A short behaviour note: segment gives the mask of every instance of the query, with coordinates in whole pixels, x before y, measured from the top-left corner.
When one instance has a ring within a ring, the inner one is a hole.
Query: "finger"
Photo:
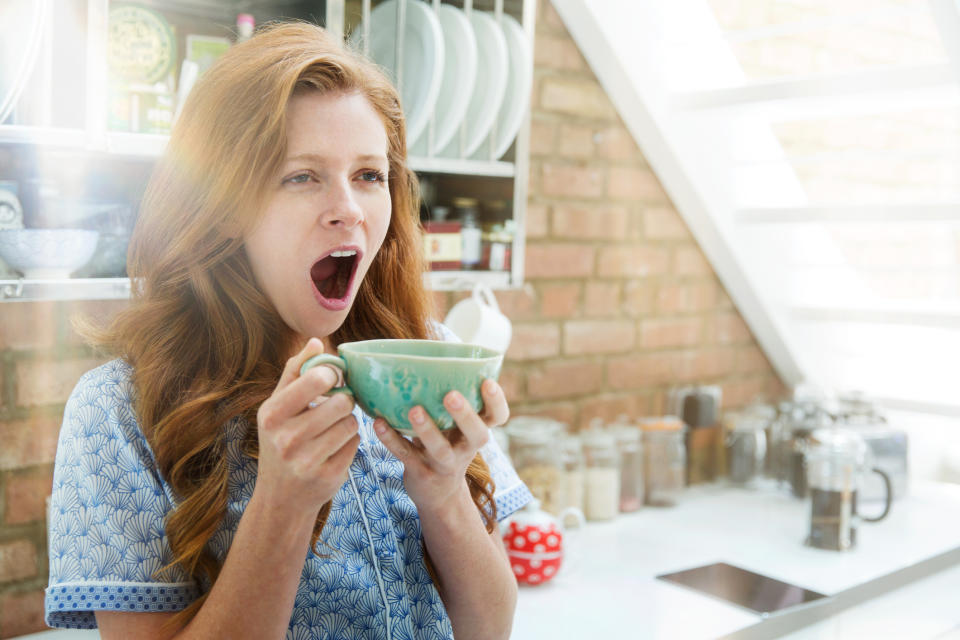
[[[288,460],[296,459],[299,455],[302,448],[325,433],[340,421],[352,416],[353,402],[348,396],[338,395],[333,397],[315,409],[304,412],[297,416],[288,419],[284,424],[283,430],[275,434],[273,442],[282,458]]]
[[[419,454],[413,444],[405,438],[397,431],[390,427],[386,420],[378,417],[373,424],[374,430],[378,438],[391,453],[405,466],[416,464],[420,459]]]
[[[291,383],[278,391],[268,400],[270,404],[270,411],[280,417],[285,418],[298,415],[306,409],[310,403],[320,396],[328,392],[338,381],[337,375],[328,367],[313,367]],[[346,396],[347,400],[352,404],[352,399]]]
[[[298,354],[287,360],[280,379],[277,385],[277,389],[283,388],[293,382],[299,375],[299,370],[303,363],[311,357],[324,353],[325,349],[321,341],[317,338],[310,338],[302,349]]]
[[[428,456],[445,467],[454,463],[456,455],[451,444],[435,424],[422,406],[415,406],[408,413],[408,418],[413,428],[414,433],[421,443]]]
[[[481,387],[481,395],[483,399],[483,409],[481,417],[487,426],[500,426],[506,424],[509,418],[510,412],[508,403],[501,387],[494,379],[486,379]]]
[[[320,473],[331,479],[344,478],[352,461],[356,455],[361,439],[359,434],[355,434],[338,450],[326,459],[323,465],[324,469]]]
[[[489,440],[489,429],[483,419],[469,405],[462,394],[457,391],[450,391],[444,398],[444,405],[455,421],[464,437],[456,446],[458,450],[474,452],[484,445]]]
[[[314,469],[324,464],[355,436],[358,434],[359,428],[356,418],[351,414],[335,422],[317,436],[304,443],[297,455],[306,461],[309,468]]]

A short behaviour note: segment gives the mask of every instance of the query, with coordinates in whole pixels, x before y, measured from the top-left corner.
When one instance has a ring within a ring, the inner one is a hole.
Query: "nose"
[[[331,186],[327,191],[320,222],[324,227],[335,228],[352,228],[362,222],[364,218],[363,211],[357,199],[357,195],[353,189],[351,182],[348,178],[342,178],[331,182]]]

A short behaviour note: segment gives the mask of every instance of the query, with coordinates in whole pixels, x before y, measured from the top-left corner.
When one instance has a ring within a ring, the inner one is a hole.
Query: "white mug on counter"
[[[453,306],[444,320],[444,324],[464,342],[480,345],[504,353],[510,344],[512,333],[511,321],[501,312],[494,295],[490,288],[480,282],[474,286],[471,297],[462,300]]]

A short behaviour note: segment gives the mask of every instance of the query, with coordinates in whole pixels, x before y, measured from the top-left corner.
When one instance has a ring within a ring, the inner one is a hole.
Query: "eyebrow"
[[[319,164],[327,164],[327,158],[321,155],[312,153],[302,153],[286,158],[284,162],[288,162],[300,160],[306,160],[318,163]],[[388,160],[385,155],[372,154],[364,154],[355,157],[354,160],[365,162],[372,161],[382,161],[387,162]]]

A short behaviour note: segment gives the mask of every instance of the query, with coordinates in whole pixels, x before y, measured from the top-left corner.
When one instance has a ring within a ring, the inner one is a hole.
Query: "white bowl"
[[[30,279],[50,279],[69,278],[71,273],[84,266],[91,258],[96,249],[99,233],[95,231],[74,229],[13,229],[0,231],[0,256],[12,268],[23,273],[24,277]]]

